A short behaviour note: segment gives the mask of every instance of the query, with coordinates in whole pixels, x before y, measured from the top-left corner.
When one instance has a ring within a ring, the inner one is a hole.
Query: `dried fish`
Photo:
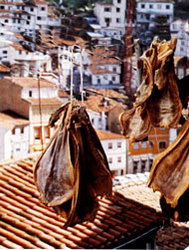
[[[43,203],[54,208],[58,213],[67,219],[65,227],[88,220],[90,221],[95,218],[98,207],[98,203],[97,196],[111,195],[112,189],[112,180],[106,156],[98,137],[90,122],[89,117],[84,107],[81,106],[75,103],[68,103],[58,110],[57,110],[50,120],[50,124],[53,125],[59,118],[61,113],[61,123],[56,133],[49,144],[36,163],[34,170],[34,179],[37,187],[40,193],[40,198]]]
[[[182,106],[179,95],[178,86],[177,88],[178,80],[174,71],[173,57],[176,45],[176,39],[171,39],[171,41],[159,43],[156,41],[152,42],[151,48],[146,51],[138,60],[138,67],[143,69],[142,76],[142,82],[136,93],[136,98],[133,109],[123,112],[120,116],[120,122],[122,129],[122,133],[133,141],[137,141],[145,138],[152,127],[165,127],[165,128],[178,126],[182,112]],[[135,124],[140,124],[137,126],[132,126]]]
[[[189,186],[189,124],[189,118],[182,127],[177,138],[166,150],[159,154],[154,158],[153,164],[148,182],[149,187],[150,187],[155,191],[160,191],[162,195],[161,202],[163,212],[170,217],[180,220],[184,218],[189,218],[189,209],[185,209],[188,208]]]

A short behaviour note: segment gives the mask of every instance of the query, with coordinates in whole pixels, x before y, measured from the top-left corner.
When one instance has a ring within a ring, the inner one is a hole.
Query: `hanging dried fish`
[[[173,39],[169,42],[165,42],[159,43],[156,41],[153,42],[150,49],[145,52],[138,60],[138,67],[143,69],[142,76],[142,82],[137,90],[136,94],[136,98],[133,109],[128,111],[124,111],[120,116],[120,123],[122,128],[122,132],[125,136],[133,141],[141,140],[145,138],[152,127],[176,127],[178,124],[181,117],[182,105],[179,97],[179,93],[177,85],[178,80],[175,74],[174,70],[173,57],[176,45],[176,39]],[[133,124],[138,124],[138,126],[133,126]],[[144,130],[141,125],[143,122]]]
[[[189,118],[182,127],[176,140],[164,151],[160,154],[155,157],[148,182],[149,187],[150,187],[155,191],[160,191],[162,195],[161,202],[162,209],[165,214],[166,215],[173,218],[177,220],[189,220],[189,207],[188,203],[189,193]]]
[[[81,222],[94,219],[98,208],[97,196],[111,195],[112,189],[112,180],[106,156],[96,133],[91,124],[85,108],[76,104],[68,103],[58,110],[57,110],[50,120],[50,124],[53,125],[59,118],[61,113],[61,123],[56,133],[50,143],[37,162],[34,171],[34,179],[37,187],[40,193],[40,198],[42,202],[49,206],[51,206],[61,215],[67,219],[65,227]]]
[[[164,127],[166,128],[171,127],[177,127],[181,116],[182,110],[182,105],[180,100],[179,93],[177,85],[178,80],[175,74],[174,67],[173,57],[176,46],[176,39],[173,39],[169,42],[164,42],[157,44],[158,51],[157,58],[157,64],[154,77],[154,85],[152,93],[150,97],[147,101],[147,110],[150,121],[153,127]]]
[[[152,127],[150,123],[146,109],[146,107],[141,105],[132,109],[122,113],[119,118],[121,126],[122,126],[122,132],[125,136],[127,138],[132,142],[133,141],[140,141],[147,137]],[[123,125],[124,123],[124,127]]]

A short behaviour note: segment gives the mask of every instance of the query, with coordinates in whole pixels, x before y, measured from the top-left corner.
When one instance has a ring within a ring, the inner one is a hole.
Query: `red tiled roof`
[[[110,111],[112,108],[118,105],[122,105],[120,103],[114,100],[110,99],[108,101],[108,105],[103,105],[104,101],[104,98],[101,96],[89,96],[87,100],[83,102],[85,103],[83,104],[87,107],[85,108],[92,110],[96,112],[104,112],[102,111],[106,112]]]
[[[57,98],[41,98],[41,105],[44,106],[60,105],[61,105],[64,103]],[[39,104],[39,99],[29,98],[24,98],[24,100],[28,101],[30,103],[34,106],[38,106]]]
[[[29,124],[29,120],[26,119],[17,114],[12,111],[9,110],[7,111],[0,112],[0,127],[12,129],[13,128],[16,126],[27,125]]]
[[[6,66],[0,63],[0,72],[6,73],[4,72],[10,72],[10,68],[9,68]]]
[[[125,139],[125,137],[123,135],[110,132],[102,130],[96,130],[98,136],[100,140],[113,139]]]
[[[52,208],[44,206],[38,199],[39,195],[33,181],[33,158],[28,158],[27,160],[5,164],[1,164],[0,171],[0,248],[21,248],[62,249],[66,247],[71,248],[112,248],[117,246],[122,242],[126,242],[145,230],[149,229],[155,225],[159,224],[162,218],[157,204],[152,207],[147,204],[153,200],[155,204],[159,197],[159,193],[153,193],[151,189],[147,188],[145,184],[127,186],[113,194],[112,198],[99,200],[100,206],[96,217],[93,222],[86,222],[78,224],[73,227],[69,227],[65,230],[63,227],[65,220],[56,214]]]
[[[4,77],[1,81],[1,82],[5,82],[8,81],[13,83],[11,84],[15,84],[23,88],[28,88],[26,87],[33,88],[37,88],[38,86],[38,79],[35,79],[31,77],[13,77],[15,78],[9,77]],[[56,85],[45,79],[41,78],[39,84],[40,82],[40,88],[56,88]]]
[[[188,247],[189,245],[189,224],[176,222],[174,222],[170,225],[168,225],[163,227],[157,232],[155,240],[157,246],[161,248],[160,249],[172,250],[173,249],[184,249]]]

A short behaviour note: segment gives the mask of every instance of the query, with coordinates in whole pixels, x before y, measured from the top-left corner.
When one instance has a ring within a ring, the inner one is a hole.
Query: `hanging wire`
[[[38,82],[37,80],[38,84],[38,93],[39,107],[40,121],[41,134],[41,138],[42,152],[44,148],[43,137],[43,130],[42,115],[41,101],[41,97],[40,84],[40,74],[38,74]]]
[[[84,97],[83,84],[83,65],[82,54],[83,51],[80,47],[80,87],[81,99],[82,105],[84,101]]]
[[[70,100],[72,104],[73,101],[73,45],[71,48],[71,72],[70,87]]]

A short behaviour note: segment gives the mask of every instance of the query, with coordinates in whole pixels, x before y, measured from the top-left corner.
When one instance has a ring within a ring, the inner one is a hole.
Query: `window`
[[[39,139],[37,140],[41,139],[42,133],[41,127],[34,127],[34,139]]]
[[[121,3],[121,0],[117,0],[117,3]]]
[[[138,150],[139,149],[139,145],[136,141],[135,143],[132,143],[132,146],[134,150]]]
[[[32,92],[33,91],[29,90],[29,97],[32,97]]]
[[[145,171],[146,162],[143,160],[141,162],[141,172],[144,173]]]
[[[6,19],[3,21],[6,23],[8,23],[8,20]]]
[[[115,81],[116,79],[116,77],[114,76],[112,76],[112,81]]]
[[[45,7],[41,7],[41,11],[45,11]]]
[[[120,8],[116,8],[116,12],[120,12]]]
[[[22,10],[24,10],[24,6],[22,6]]]
[[[170,5],[166,5],[166,9],[170,9]]]
[[[2,53],[4,54],[7,54],[7,51],[5,50],[4,49]]]
[[[49,126],[45,126],[44,129],[44,135],[46,139],[49,139],[50,137],[50,127]]]
[[[104,12],[111,12],[111,8],[109,7],[105,7],[104,10]]]
[[[138,163],[139,162],[135,161],[133,163],[133,174],[136,174],[137,172],[138,167]]]
[[[33,12],[34,10],[33,6],[32,8],[31,6],[30,11]]]
[[[15,135],[16,131],[16,129],[14,127],[12,130],[12,135]]]
[[[121,163],[122,161],[122,157],[118,157],[117,160],[118,163]]]
[[[120,18],[116,18],[116,22],[119,23],[121,22],[121,19]]]
[[[153,147],[153,142],[151,141],[149,141],[149,144],[152,149]]]
[[[113,72],[117,72],[117,68],[115,67],[113,67]]]
[[[166,142],[164,141],[160,141],[159,144],[159,148],[161,149],[165,149],[166,147]]]
[[[24,127],[21,127],[20,132],[22,134],[24,134]]]
[[[122,146],[122,142],[118,142],[117,144],[117,148],[121,148]]]
[[[108,163],[111,164],[113,161],[111,157],[108,159]]]
[[[147,147],[147,142],[141,142],[141,145],[142,149],[146,149]]]
[[[161,9],[162,7],[159,3],[157,6],[158,9]]]
[[[31,23],[28,21],[25,23],[28,25]]]
[[[26,18],[30,20],[30,16],[26,16],[28,17]]]
[[[151,3],[149,6],[150,9],[153,9],[153,5]]]
[[[145,4],[141,4],[141,8],[145,9],[143,8],[145,8]]]
[[[41,17],[39,16],[37,16],[37,20],[41,20]]]
[[[111,20],[112,19],[108,18],[103,19],[105,20],[107,26],[109,26],[111,21]]]
[[[4,9],[4,6],[0,6],[0,9]]]
[[[112,149],[113,147],[112,143],[108,143],[108,149]]]

